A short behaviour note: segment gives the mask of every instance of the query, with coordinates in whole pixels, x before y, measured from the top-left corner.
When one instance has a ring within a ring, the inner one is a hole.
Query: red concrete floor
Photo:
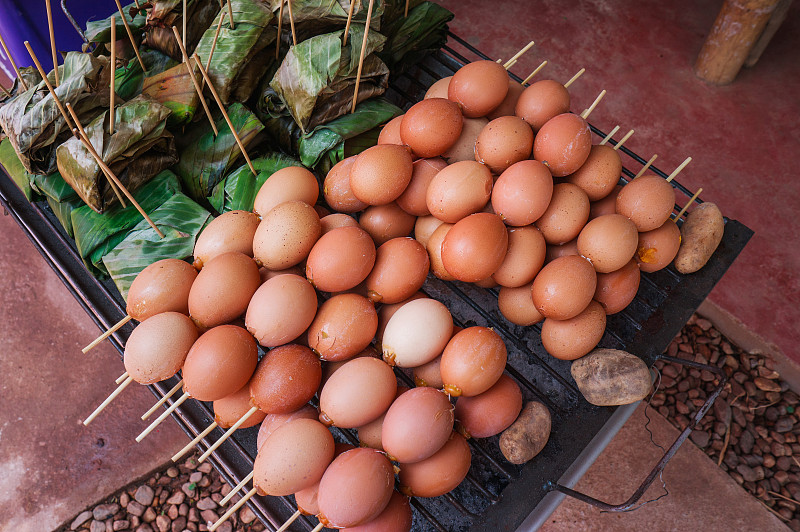
[[[589,120],[606,132],[618,123],[622,129],[616,138],[632,127],[636,132],[626,145],[646,159],[657,152],[656,166],[669,172],[689,155],[694,160],[677,179],[692,190],[703,187],[702,199],[717,203],[725,216],[741,221],[754,230],[756,234],[709,298],[799,363],[800,322],[800,253],[795,246],[796,208],[800,203],[800,187],[795,182],[800,155],[800,3],[794,2],[788,16],[755,68],[743,69],[733,84],[723,87],[712,86],[695,77],[691,68],[723,2],[680,0],[670,2],[646,1],[563,0],[483,2],[475,0],[443,0],[439,2],[457,15],[450,26],[453,31],[490,56],[507,59],[532,39],[537,43],[511,70],[525,78],[545,58],[550,63],[535,79],[551,78],[564,82],[583,66],[588,70],[570,89],[576,113],[588,107],[602,88],[609,92]]]

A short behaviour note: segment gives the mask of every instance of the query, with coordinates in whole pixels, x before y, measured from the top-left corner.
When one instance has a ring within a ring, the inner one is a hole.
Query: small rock
[[[203,523],[207,523],[212,524],[216,522],[219,518],[219,517],[215,511],[211,510],[203,510],[200,515]]]
[[[183,516],[187,516],[187,515],[189,511],[189,506],[184,503],[179,506],[179,515]]]
[[[189,480],[190,483],[198,483],[203,477],[203,473],[199,472],[195,472],[190,475]]]
[[[227,496],[232,490],[231,486],[227,484],[223,485],[220,491],[220,493],[223,497],[223,498]]]
[[[233,530],[233,525],[228,521],[227,521],[223,523],[216,529],[218,532],[232,532]]]
[[[745,482],[756,482],[758,479],[759,481],[757,473],[753,469],[748,466],[744,464],[739,464],[735,470],[741,475]]]
[[[182,532],[186,527],[187,521],[185,517],[181,516],[176,519],[172,521],[171,528],[171,532]]]
[[[700,327],[703,331],[707,331],[712,328],[712,323],[706,319],[702,318],[700,318],[695,321],[696,325]]]
[[[145,523],[136,528],[136,532],[153,532],[153,531],[152,527],[148,524]]]
[[[249,524],[255,520],[256,516],[249,507],[246,506],[239,511],[239,517],[241,522],[245,524]]]
[[[95,520],[102,521],[107,519],[112,516],[119,511],[120,507],[118,504],[105,504],[103,505],[99,505],[94,508],[92,513]]]
[[[130,526],[130,522],[127,520],[118,520],[113,523],[112,527],[114,531],[119,531],[128,529]]]
[[[131,527],[134,528],[138,526],[141,522],[141,521],[140,517],[131,515],[129,519],[131,524]]]
[[[171,527],[171,520],[165,515],[158,515],[155,522],[159,532],[168,532]]]
[[[183,503],[185,499],[186,495],[183,491],[176,491],[167,499],[166,503],[173,505],[179,505]]]
[[[762,377],[756,377],[753,382],[758,389],[768,392],[781,392],[780,384],[772,380]]]
[[[134,499],[138,502],[144,506],[148,506],[153,503],[154,497],[154,492],[152,488],[146,485],[143,485],[138,487],[134,495]]]
[[[184,493],[185,493],[187,497],[192,498],[196,497],[196,486],[193,484],[188,482],[183,484],[181,488],[183,492]]]
[[[179,470],[175,467],[172,467],[168,468],[166,473],[169,478],[176,478],[179,474]]]
[[[127,492],[123,492],[120,497],[119,505],[123,508],[127,507],[127,506],[131,499]]]
[[[754,439],[753,435],[749,431],[745,430],[742,434],[739,440],[739,447],[742,453],[749,454],[752,450],[754,443]],[[744,474],[741,475],[745,476]]]
[[[694,443],[700,448],[704,448],[708,445],[710,438],[708,432],[695,430],[691,434],[691,438]]]
[[[212,510],[217,508],[217,504],[209,497],[204,498],[199,500],[196,505],[197,508],[202,511],[205,510]]]
[[[138,517],[141,517],[145,511],[145,507],[137,501],[131,501],[126,508],[128,513]]]
[[[782,456],[776,459],[776,466],[779,470],[784,471],[789,471],[793,463],[790,457]]]
[[[794,421],[792,417],[788,417],[779,418],[775,425],[774,430],[780,433],[784,433],[788,432],[792,430],[794,426]]]
[[[167,512],[167,516],[172,520],[173,520],[177,519],[179,515],[178,508],[176,505],[169,505]]]
[[[204,462],[204,463],[199,465],[197,469],[199,471],[203,473],[209,473],[213,470],[213,466],[208,462]]]
[[[92,520],[89,528],[90,532],[105,532],[106,528],[104,522],[96,520]]]
[[[197,468],[198,467],[198,463],[196,458],[195,457],[191,457],[185,461],[183,465],[187,468],[191,470],[193,470]]]
[[[151,523],[156,520],[157,515],[154,508],[152,507],[148,507],[145,512],[142,518],[145,523]]]
[[[685,414],[684,415],[689,413],[689,409],[687,405],[685,403],[681,402],[677,402],[675,406],[677,411],[681,414]]]
[[[73,521],[70,526],[71,530],[76,530],[88,520],[93,517],[93,512],[88,510],[78,515]]]
[[[215,503],[219,504],[222,499],[224,498],[221,494],[217,492],[218,493],[212,493],[211,498]]]
[[[764,455],[763,456],[763,465],[766,467],[771,469],[775,464],[776,460],[774,456],[770,454],[766,454]]]
[[[211,483],[210,478],[209,480],[208,476],[204,476],[198,481],[197,485],[202,488],[204,488],[208,487]]]
[[[789,479],[789,475],[786,471],[782,471],[778,470],[780,471],[775,472],[773,478],[781,485],[785,484],[788,480]]]
[[[195,508],[190,508],[188,514],[188,520],[191,522],[199,522],[200,519],[199,516],[198,510]]]

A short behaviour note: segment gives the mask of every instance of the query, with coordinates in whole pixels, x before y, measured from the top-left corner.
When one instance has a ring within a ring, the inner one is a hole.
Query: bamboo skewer
[[[286,529],[296,520],[302,515],[301,511],[299,509],[295,511],[293,515],[288,518],[287,521],[275,532],[285,532]]]
[[[50,41],[55,81],[56,88],[60,83],[58,71],[58,64],[53,23],[51,5],[50,0],[45,0]]]
[[[625,142],[634,134],[634,130],[632,128],[613,148],[615,151],[620,149]]]
[[[21,75],[19,69],[4,40],[0,32],[0,44],[2,47],[5,54],[9,59],[16,74],[21,86],[26,92],[29,88],[24,80]]]
[[[135,41],[132,31],[125,16],[121,5],[119,0],[114,0],[117,6],[125,28],[139,63],[143,71],[147,70],[144,64]]]
[[[86,426],[94,420],[125,388],[133,382],[133,377],[128,376],[97,408],[92,414],[83,421],[83,425]]]
[[[29,41],[24,41],[24,44],[30,55],[37,69],[54,100],[66,123],[67,127],[71,129],[71,125],[70,120],[66,111],[60,100],[56,94],[54,88],[50,82],[35,53],[30,45]]]
[[[0,84],[0,89],[8,98],[12,97],[12,95],[6,88],[1,85]]]
[[[201,73],[207,84],[223,115],[250,169],[254,176],[258,175],[254,167],[236,130],[233,125],[223,104],[207,73],[203,67],[198,55],[195,53],[193,56],[199,68]]]
[[[602,90],[600,94],[597,97],[589,108],[583,111],[580,116],[585,120],[586,120],[605,95],[607,90]]]
[[[287,2],[289,17],[292,36],[293,44],[295,46],[297,45],[297,41],[295,29],[295,25],[293,15],[292,5],[291,0],[286,0]]]
[[[138,11],[141,11],[141,5],[139,4],[139,0],[134,0],[134,2]]]
[[[350,0],[350,4],[348,12],[348,16],[344,32],[343,41],[343,46],[347,44],[348,34],[349,36],[349,30],[351,23],[355,5],[356,0]]]
[[[692,157],[687,157],[666,179],[667,182],[671,182],[692,160]]]
[[[155,420],[141,433],[136,438],[136,442],[140,442],[162,422],[176,409],[191,396],[187,393],[185,393],[177,400]]]
[[[573,83],[585,72],[585,68],[581,68],[571,79],[564,84],[564,87],[567,88]]]
[[[677,214],[674,219],[676,221],[681,218],[689,207],[699,196],[702,192],[704,188],[700,187],[689,200],[683,208]]]
[[[320,522],[313,530],[312,528],[312,532],[320,532],[324,527],[323,523]]]
[[[128,372],[126,371],[119,377],[114,381],[116,382],[114,383],[119,384],[129,376]]]
[[[183,47],[186,48],[187,20],[187,0],[182,0],[182,9],[183,7],[182,16],[182,39]]]
[[[184,382],[182,379],[169,391],[158,401],[146,412],[141,417],[142,420],[146,420],[148,418],[173,395],[179,391],[182,386]]]
[[[254,406],[246,413],[224,433],[224,435],[218,440],[204,453],[199,457],[198,462],[202,463],[226,440],[249,418],[258,411],[258,407]]]
[[[110,53],[110,64],[112,72],[110,82],[110,109],[109,134],[114,134],[115,114],[115,81],[116,59],[116,33],[115,16],[113,13],[110,18],[111,22],[110,32],[111,30]]]
[[[540,70],[546,66],[548,62],[547,60],[544,60],[530,75],[523,80],[522,85],[526,85],[532,78],[536,76]]]
[[[222,499],[219,503],[220,507],[226,505],[254,476],[254,471],[251,471],[248,475],[241,480],[234,488],[232,488],[231,492]]]
[[[620,129],[620,125],[616,125],[606,136],[600,143],[599,141],[599,145],[605,145],[613,136]]]
[[[186,50],[181,41],[177,28],[173,26],[173,32],[181,50],[183,61],[187,68],[191,80],[198,94],[199,99],[202,105],[216,137],[218,134],[218,130],[206,101],[203,95],[203,90],[200,86],[190,62]],[[198,61],[198,66],[203,67],[199,63]]]
[[[190,450],[196,445],[218,426],[217,421],[211,423],[207,428],[200,433],[191,441],[177,453],[172,457],[172,462],[177,462],[184,454]]]
[[[206,70],[210,69],[213,56],[223,22],[226,15],[225,11],[222,11],[220,17],[220,18],[211,46],[208,59],[207,58]],[[204,87],[205,81],[203,78],[200,82],[201,89],[205,88]]]
[[[233,14],[231,0],[228,0],[228,12],[230,25],[232,30],[235,29],[235,26]]]
[[[284,4],[283,0],[281,2],[279,9],[278,23],[276,45],[275,57],[276,61],[279,57],[281,37],[283,11]],[[345,38],[346,40],[346,33]]]
[[[409,9],[410,0],[406,0],[405,2],[404,17],[408,17],[408,13]]]
[[[217,522],[208,527],[209,532],[213,532],[233,515],[237,511],[251,498],[256,494],[257,488],[254,487],[239,501],[221,516]]]
[[[88,345],[81,350],[84,354],[86,353],[119,329],[132,319],[131,315],[127,315],[118,322]]]
[[[368,8],[365,27],[357,73],[351,110],[351,113],[355,111],[357,105],[358,95],[358,91],[362,72],[363,64],[365,57],[366,48],[368,40],[368,36],[370,25],[374,0],[369,0]]]
[[[507,70],[525,53],[536,43],[534,41],[530,41],[527,45],[520,50],[507,61],[503,66]]]
[[[514,60],[508,60],[510,61],[506,64],[509,66],[504,66],[505,69],[508,70],[516,64],[518,60],[516,59],[512,59]]]
[[[636,175],[634,178],[635,179],[643,175],[656,159],[658,154],[654,154],[646,163],[642,168]]]

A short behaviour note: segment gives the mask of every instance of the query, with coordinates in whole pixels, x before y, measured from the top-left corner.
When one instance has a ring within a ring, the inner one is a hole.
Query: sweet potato
[[[522,464],[532,459],[544,448],[549,438],[551,430],[551,417],[547,407],[541,403],[533,401],[526,403],[516,421],[501,434],[499,441],[500,450],[509,462],[516,464]]]
[[[624,351],[612,349],[596,349],[584,357],[574,361],[571,367],[571,373],[584,397],[589,403],[599,406],[613,406],[633,403],[647,396],[651,388],[651,376],[646,364],[638,357]]]
[[[682,274],[694,273],[703,267],[708,261],[720,243],[724,232],[724,219],[719,209],[714,203],[703,203],[689,213],[681,228],[681,244],[674,262],[676,269]]]

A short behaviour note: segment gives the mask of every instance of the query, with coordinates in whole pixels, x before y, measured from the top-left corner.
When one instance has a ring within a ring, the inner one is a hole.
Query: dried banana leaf
[[[190,76],[188,68],[185,63],[181,63],[163,72],[143,79],[142,94],[162,104],[170,110],[171,114],[167,120],[167,125],[171,128],[189,123],[192,119],[199,104],[199,98]],[[196,64],[192,61],[195,79],[199,79],[201,75],[200,71]]]
[[[447,41],[448,22],[454,18],[454,14],[446,9],[432,2],[424,2],[409,11],[408,17],[400,17],[389,22],[383,27],[388,40],[382,51],[378,53],[381,58],[391,69],[393,73],[400,72],[417,63],[425,56],[432,52],[441,48]]]
[[[320,34],[328,33],[345,27],[347,21],[350,4],[350,0],[292,0],[292,9],[295,26],[295,32],[299,42]],[[376,0],[373,6],[371,30],[381,31],[381,23],[385,10],[386,2],[382,0]],[[365,24],[369,0],[356,0],[351,23]],[[291,39],[290,21],[288,10],[284,5],[282,26]],[[280,0],[271,0],[272,10],[276,17],[276,25],[280,7]]]
[[[95,149],[125,187],[132,192],[178,160],[173,136],[166,128],[166,120],[170,113],[169,108],[141,95],[116,108],[114,133],[109,136],[106,111],[85,127],[86,133]],[[101,213],[116,201],[116,196],[94,158],[78,138],[73,137],[57,148],[58,169],[62,176],[91,208]]]
[[[39,84],[42,80],[38,70],[32,67],[20,67],[20,73],[21,77],[29,88]],[[20,94],[23,90],[20,81],[16,77],[10,90],[8,89],[10,96],[0,90],[0,107],[4,106],[9,101],[14,97]],[[1,126],[0,127],[0,140],[5,137]]]
[[[85,34],[88,42],[105,43],[110,43],[111,14],[106,18],[101,20],[89,21],[86,24],[86,29]],[[137,12],[135,3],[131,3],[123,7],[123,12],[130,28],[135,35],[145,26],[146,20],[145,11]],[[119,15],[118,10],[113,13],[115,17],[116,32],[118,36],[127,36],[125,26]]]
[[[182,61],[182,55],[172,30],[173,25],[182,33],[183,23],[182,11],[183,7],[182,0],[153,0],[141,6],[149,8],[146,24],[144,26],[145,37],[142,44],[165,53],[177,61]],[[191,54],[202,36],[220,10],[219,0],[187,0],[187,33],[185,41],[187,52]]]
[[[343,30],[310,38],[290,49],[272,80],[271,85],[277,95],[286,105],[291,115],[304,132],[347,113],[351,105],[364,32],[364,25],[352,24],[347,46],[342,46]],[[388,85],[389,68],[373,53],[382,50],[386,38],[376,31],[370,30],[368,37],[358,96],[360,102],[383,93]]]
[[[258,0],[232,0],[232,6],[235,29],[231,29],[228,16],[223,22],[208,71],[209,76],[222,101],[226,104],[236,101],[241,102],[247,101],[264,73],[274,61],[274,50],[269,45],[275,42],[277,30],[269,24],[273,17],[268,5]],[[208,28],[198,43],[196,52],[205,65],[208,59],[215,34],[221,15],[218,15]]]
[[[7,138],[0,141],[0,163],[7,174],[22,192],[28,201],[33,201],[37,195],[37,191],[32,186],[30,180],[30,174],[27,173],[10,141]]]
[[[207,120],[193,123],[179,139],[180,159],[174,170],[181,180],[188,195],[196,201],[203,202],[224,175],[242,155],[239,147],[226,121],[220,116],[214,120],[220,133],[215,137]],[[240,103],[235,103],[227,107],[228,114],[243,144],[247,147],[263,129],[263,125],[249,109]]]
[[[252,211],[256,194],[266,180],[276,171],[289,166],[302,166],[300,162],[284,153],[273,152],[251,161],[259,175],[254,176],[247,165],[243,165],[228,175],[214,187],[213,193],[208,199],[211,205],[220,213],[232,210],[241,210]]]
[[[49,174],[56,170],[56,147],[72,135],[52,97],[43,81],[9,100],[0,110],[0,125],[8,136],[26,170],[34,174]],[[62,104],[70,103],[84,124],[96,116],[100,108],[108,108],[110,97],[109,84],[112,73],[106,57],[95,57],[89,54],[68,51],[61,69],[60,84],[55,91]],[[48,76],[53,83],[54,76],[52,71]]]

